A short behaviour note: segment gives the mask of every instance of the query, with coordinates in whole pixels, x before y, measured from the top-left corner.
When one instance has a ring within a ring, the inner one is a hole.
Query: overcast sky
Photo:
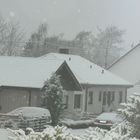
[[[28,34],[36,30],[39,23],[43,22],[47,22],[49,26],[49,32],[52,34],[64,33],[67,39],[72,39],[75,35],[77,33],[82,30],[89,31],[93,31],[93,33],[97,33],[97,26],[104,29],[108,25],[115,25],[121,29],[125,29],[126,33],[124,37],[125,41],[125,46],[131,47],[130,46],[132,43],[137,44],[140,39],[140,0],[0,0],[0,12],[6,20],[15,20],[19,22],[22,27]]]

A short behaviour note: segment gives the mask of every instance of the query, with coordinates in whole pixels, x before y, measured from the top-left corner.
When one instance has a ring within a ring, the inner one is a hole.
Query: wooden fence
[[[24,129],[22,130],[26,131],[26,128],[32,128],[34,131],[39,132],[43,131],[45,128],[45,127],[48,123],[48,117],[40,118],[24,118],[21,116],[16,115],[12,115],[0,114],[0,127],[14,129]]]

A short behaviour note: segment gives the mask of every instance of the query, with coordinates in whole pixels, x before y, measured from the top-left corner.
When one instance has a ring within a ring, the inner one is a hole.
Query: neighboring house
[[[137,45],[129,51],[123,56],[111,65],[108,69],[110,71],[119,76],[132,83],[135,86],[132,88],[128,89],[128,95],[130,95],[135,92],[136,92],[140,93],[140,44]]]
[[[94,114],[98,114],[104,111],[112,111],[117,109],[120,103],[126,101],[127,88],[133,86],[128,82],[122,79],[108,71],[79,56],[75,55],[51,53],[44,56],[36,58],[16,57],[0,57],[0,106],[1,112],[7,112],[18,107],[25,106],[41,106],[41,99],[40,94],[45,80],[50,78],[51,74],[55,73],[61,76],[62,85],[65,91],[64,98],[64,103],[66,106],[66,111],[73,113],[87,112]]]

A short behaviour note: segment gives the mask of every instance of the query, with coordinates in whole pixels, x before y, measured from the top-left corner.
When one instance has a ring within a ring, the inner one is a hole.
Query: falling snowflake
[[[53,4],[56,5],[58,3],[55,1],[53,1]]]
[[[77,12],[80,13],[81,11],[81,9],[78,9]]]
[[[9,12],[10,17],[15,17],[15,13],[12,11]]]

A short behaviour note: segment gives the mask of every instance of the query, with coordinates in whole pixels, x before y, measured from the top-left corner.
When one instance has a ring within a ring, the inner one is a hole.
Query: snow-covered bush
[[[136,137],[140,139],[140,133],[139,135],[140,131],[140,95],[135,93],[136,94],[134,94],[131,96],[129,98],[127,103],[124,103],[122,104],[123,108],[118,110],[120,114],[121,114],[125,121],[124,125],[122,126],[126,127],[126,131],[127,130],[126,133],[128,133],[127,131],[129,131],[129,132],[132,137]]]
[[[82,137],[80,138],[83,140],[83,139],[86,140],[137,140],[136,138],[132,138],[129,134],[124,134],[120,133],[122,132],[121,128],[122,129],[121,127],[123,126],[120,125],[114,128],[109,131],[103,129],[97,128],[91,128],[87,129],[85,135]]]
[[[78,133],[77,135],[72,134],[70,130],[69,130],[65,127],[60,127],[58,126],[54,127],[50,127],[46,128],[43,132],[34,132],[32,129],[28,128],[29,133],[27,136],[23,130],[10,130],[13,134],[13,136],[8,138],[10,139],[8,140],[139,140],[135,138],[133,138],[128,134],[123,135],[121,132],[121,125],[120,125],[114,128],[109,131],[98,128],[90,128],[86,130],[84,135],[82,134],[81,133],[78,137]]]
[[[61,127],[58,126],[54,127],[50,127],[46,128],[43,132],[34,132],[32,129],[28,128],[29,133],[27,136],[23,130],[8,130],[10,131],[15,135],[11,137],[8,138],[11,140],[81,140],[79,137],[72,135],[69,131],[68,132],[66,127]]]
[[[45,82],[43,89],[42,97],[43,99],[43,106],[46,106],[47,109],[49,109],[51,115],[52,121],[52,125],[57,125],[59,120],[60,116],[62,113],[64,109],[63,100],[62,102],[63,98],[63,88],[61,84],[59,76],[55,74],[53,74],[50,79]]]

